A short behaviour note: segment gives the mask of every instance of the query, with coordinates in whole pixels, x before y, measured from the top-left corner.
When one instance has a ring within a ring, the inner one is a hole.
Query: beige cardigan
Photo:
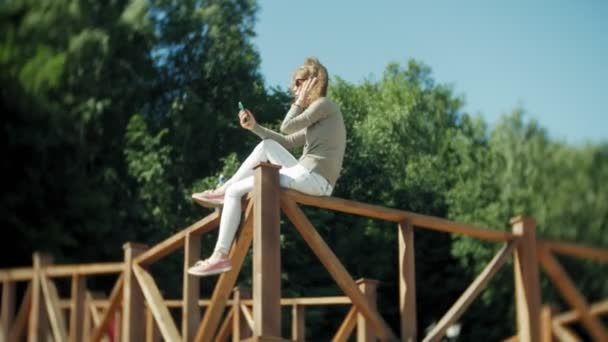
[[[341,172],[346,142],[346,132],[342,114],[336,103],[322,96],[304,110],[295,104],[291,106],[283,121],[280,130],[284,135],[259,125],[253,126],[252,131],[261,138],[275,140],[287,149],[304,146],[302,155],[299,160],[300,164],[310,171],[314,171],[325,178],[334,186]]]

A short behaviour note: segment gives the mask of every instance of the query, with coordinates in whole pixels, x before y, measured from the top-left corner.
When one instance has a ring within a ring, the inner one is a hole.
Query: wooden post
[[[520,216],[511,219],[512,231],[518,238],[519,242],[514,257],[514,275],[516,298],[516,310],[519,342],[533,342],[541,340],[540,319],[540,305],[541,301],[539,277],[539,266],[536,248],[536,225],[534,220],[527,217]]]
[[[124,253],[124,262],[125,266],[124,275],[123,300],[121,334],[123,342],[138,341],[144,341],[144,325],[145,321],[144,317],[144,301],[142,292],[133,272],[133,259],[145,251],[148,247],[144,245],[129,242],[123,245]]]
[[[187,271],[199,258],[201,254],[201,240],[199,235],[194,235],[189,232],[185,235],[184,256],[183,287],[182,322],[182,335],[183,341],[192,341],[196,333],[196,330],[201,318],[201,311],[198,305],[200,290],[200,277],[190,275]]]
[[[305,306],[296,304],[292,305],[292,340],[300,342],[305,341]]]
[[[541,318],[542,342],[553,342],[552,331],[552,320],[554,312],[555,311],[553,307],[549,305],[544,305],[541,310]]]
[[[152,313],[148,307],[145,311],[146,311],[146,328],[145,326],[146,333],[146,337],[145,341],[148,342],[160,342],[161,340],[161,336],[159,330]],[[184,340],[187,341],[191,341],[189,340]]]
[[[246,288],[241,288],[237,286],[233,290],[233,321],[232,319],[233,326],[232,341],[234,342],[243,340],[243,339],[251,337],[251,330],[247,322],[243,317],[243,314],[241,310],[242,299],[251,299],[251,290]]]
[[[15,310],[15,283],[6,278],[3,282],[2,287],[2,304],[0,316],[0,341],[8,341],[9,332],[14,320]]]
[[[33,254],[33,265],[34,271],[32,279],[32,299],[29,322],[28,329],[28,342],[46,341],[49,334],[49,326],[48,317],[43,299],[42,286],[42,274],[45,267],[52,263],[52,258],[48,255],[37,252]]]
[[[78,274],[72,274],[71,295],[71,303],[69,331],[69,337],[71,342],[78,342],[84,340],[84,332],[85,302],[86,278]]]
[[[414,229],[410,222],[404,221],[399,224],[399,240],[398,244],[399,262],[399,287],[401,339],[403,341],[412,342],[417,341],[417,324],[416,301],[415,266],[414,243]]]
[[[375,309],[377,304],[376,300],[377,296],[377,289],[378,281],[370,279],[364,278],[357,280],[357,284],[369,302],[371,307]],[[359,313],[357,316],[357,342],[366,342],[375,341],[375,336],[371,327],[363,315]]]
[[[261,162],[255,169],[255,177],[253,194],[254,202],[253,277],[254,337],[271,338],[281,337],[281,309],[280,305],[281,289],[280,228],[280,192],[278,172],[279,166]]]

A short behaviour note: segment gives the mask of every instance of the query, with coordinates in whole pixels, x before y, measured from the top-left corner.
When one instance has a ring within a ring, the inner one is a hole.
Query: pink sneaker
[[[192,275],[203,276],[208,276],[223,273],[232,269],[230,259],[226,258],[218,258],[214,260],[207,258],[209,259],[197,261],[193,266],[188,269],[188,273]]]
[[[224,201],[224,193],[218,194],[211,190],[206,191],[192,194],[191,198],[198,204],[204,207],[208,208],[212,208],[221,207]]]

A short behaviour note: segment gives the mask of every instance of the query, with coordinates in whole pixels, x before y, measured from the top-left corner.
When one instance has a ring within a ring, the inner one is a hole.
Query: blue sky
[[[434,1],[378,0],[374,1],[318,0],[296,1],[259,0],[260,10],[256,27],[257,36],[254,41],[262,58],[261,70],[268,84],[286,87],[292,71],[309,55],[317,56],[329,69],[330,74],[357,84],[367,78],[378,79],[389,62],[398,62],[404,65],[411,58],[420,60],[432,68],[436,82],[452,85],[456,94],[465,96],[467,113],[482,115],[491,126],[502,115],[519,106],[524,108],[529,118],[534,118],[556,139],[574,144],[608,142],[608,112],[606,104],[608,97],[608,0],[504,1]]]

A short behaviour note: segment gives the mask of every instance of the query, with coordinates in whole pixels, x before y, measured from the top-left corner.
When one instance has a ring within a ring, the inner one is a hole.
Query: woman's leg
[[[237,171],[220,189],[226,190],[230,185],[254,174],[253,168],[261,162],[268,162],[285,167],[289,167],[294,166],[297,162],[296,158],[280,144],[273,140],[269,139],[265,139],[257,145],[250,155],[246,158]]]
[[[254,176],[249,176],[245,178],[231,184],[230,184],[226,190],[224,198],[224,204],[221,215],[218,238],[214,252],[217,253],[221,253],[223,257],[228,254],[231,245],[240,222],[242,207],[241,203],[243,195],[249,192],[253,189],[254,181]]]

